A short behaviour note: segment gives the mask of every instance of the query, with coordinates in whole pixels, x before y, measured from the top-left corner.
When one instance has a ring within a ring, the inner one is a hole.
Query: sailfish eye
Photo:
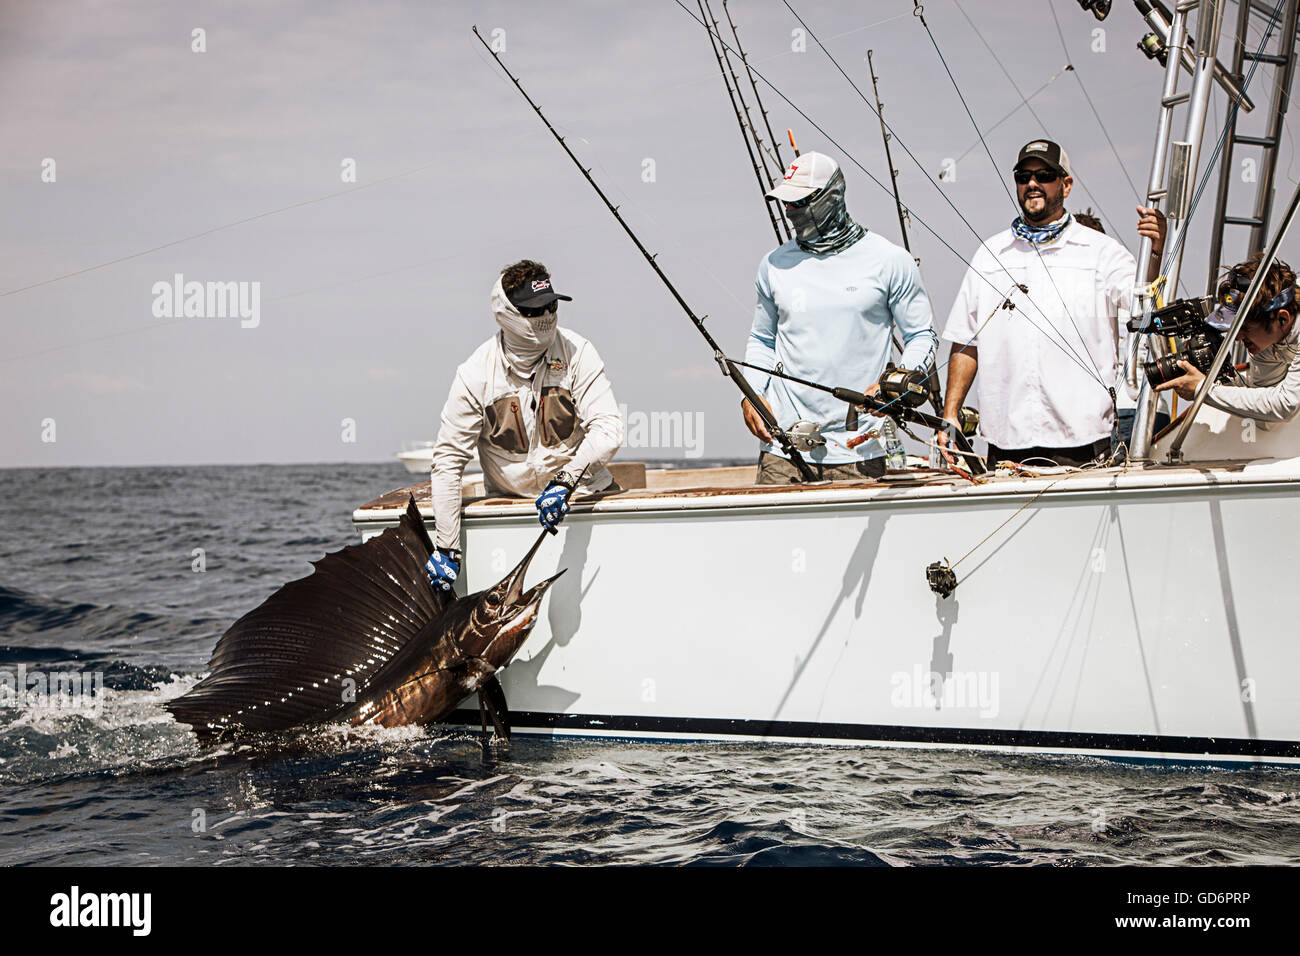
[[[501,605],[501,599],[500,595],[494,592],[489,592],[485,600],[488,605],[494,607]]]

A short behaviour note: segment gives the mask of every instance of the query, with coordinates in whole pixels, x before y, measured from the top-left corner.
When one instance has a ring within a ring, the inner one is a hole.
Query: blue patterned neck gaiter
[[[845,203],[845,181],[841,170],[837,169],[828,182],[805,207],[786,207],[787,215],[795,230],[798,245],[807,252],[819,254],[830,254],[839,252],[855,243],[865,234],[865,230],[849,216]]]
[[[1063,217],[1045,226],[1032,226],[1025,222],[1023,216],[1016,217],[1012,224],[1012,228],[1016,236],[1027,243],[1038,245],[1049,243],[1055,240],[1073,220],[1072,215],[1067,212]]]

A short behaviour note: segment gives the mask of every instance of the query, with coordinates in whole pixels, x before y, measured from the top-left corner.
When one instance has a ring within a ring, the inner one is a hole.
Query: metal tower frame
[[[1258,12],[1258,4],[1239,0],[1236,32],[1233,47],[1231,78],[1240,87],[1249,63],[1255,61],[1273,70],[1266,129],[1262,136],[1242,135],[1237,132],[1238,113],[1231,113],[1220,173],[1210,246],[1207,287],[1212,291],[1220,271],[1225,227],[1231,225],[1250,227],[1247,256],[1263,250],[1275,194],[1275,179],[1279,142],[1290,98],[1290,89],[1294,72],[1297,23],[1300,0],[1285,0],[1275,52],[1258,54],[1246,46],[1247,30],[1252,12]],[[1257,180],[1253,214],[1249,216],[1228,215],[1227,210],[1232,184],[1237,175],[1234,166],[1234,148],[1239,145],[1259,148],[1261,152],[1260,174]],[[1264,84],[1254,82],[1256,90]]]

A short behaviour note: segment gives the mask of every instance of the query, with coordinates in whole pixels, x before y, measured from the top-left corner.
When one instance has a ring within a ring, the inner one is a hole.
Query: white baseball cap
[[[796,202],[805,198],[826,186],[839,167],[835,160],[828,156],[817,152],[804,152],[793,160],[784,176],[783,181],[765,195],[784,202]]]

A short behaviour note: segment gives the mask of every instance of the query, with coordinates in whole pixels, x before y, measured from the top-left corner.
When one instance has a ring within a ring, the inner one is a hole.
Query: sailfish
[[[274,732],[318,722],[394,727],[445,720],[461,701],[477,693],[484,726],[489,712],[497,735],[509,738],[509,709],[496,673],[512,659],[536,624],[542,597],[562,571],[525,591],[524,577],[546,534],[542,533],[521,561],[494,586],[462,598],[431,588],[424,567],[434,548],[412,496],[398,525],[365,542],[323,556],[308,576],[287,584],[235,622],[217,642],[208,665],[209,674],[184,695],[165,705],[179,722],[190,725],[204,743],[247,732]]]

